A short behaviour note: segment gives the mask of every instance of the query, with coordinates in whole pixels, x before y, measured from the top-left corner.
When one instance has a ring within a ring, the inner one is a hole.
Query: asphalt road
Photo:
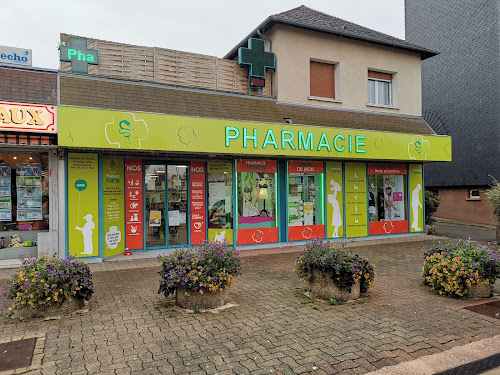
[[[457,238],[466,239],[469,234],[474,241],[492,242],[495,241],[496,234],[495,229],[471,225],[463,224],[436,222],[436,236],[446,236],[452,238]]]

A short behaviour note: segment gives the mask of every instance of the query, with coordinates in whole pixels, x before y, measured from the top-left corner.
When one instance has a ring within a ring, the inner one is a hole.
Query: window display
[[[370,226],[370,234],[378,234],[401,233],[408,232],[407,203],[406,190],[407,192],[407,166],[403,164],[380,164],[370,163],[368,166],[368,207]],[[384,221],[384,225],[379,223]]]
[[[49,199],[48,176],[48,156],[44,153],[24,153],[10,152],[8,153],[0,153],[0,259],[17,259],[21,253],[27,256],[36,255],[37,234],[41,231],[49,231]]]
[[[232,166],[231,162],[207,162],[208,180],[208,232],[209,240],[214,240],[218,242],[228,241],[229,243],[233,243],[233,235],[232,231],[233,225],[232,203],[233,199]]]
[[[323,162],[311,161],[288,161],[288,214],[289,240],[302,240],[309,239],[313,237],[324,238],[325,234],[324,221],[324,171]]]

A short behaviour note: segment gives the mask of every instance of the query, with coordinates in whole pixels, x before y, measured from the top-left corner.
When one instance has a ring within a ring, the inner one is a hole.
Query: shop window
[[[317,99],[323,98],[332,99],[336,99],[335,86],[335,64],[324,63],[312,61],[310,63],[310,97]]]
[[[309,161],[288,161],[288,211],[289,241],[306,240],[314,237],[321,238],[325,237],[324,216],[324,171],[323,162]]]
[[[478,189],[469,189],[469,199],[481,200],[480,199],[480,190]]]
[[[393,75],[391,74],[372,71],[368,71],[368,104],[376,105],[389,106],[393,106],[393,94],[392,85]]]
[[[22,253],[26,256],[35,256],[37,252],[37,233],[49,230],[49,197],[48,154],[35,154],[10,152],[8,153],[0,153],[0,259],[17,259]]]
[[[277,163],[273,160],[238,159],[237,164],[238,210],[238,244],[253,244],[274,242],[278,242],[276,181]]]
[[[407,166],[404,164],[382,164],[368,163],[368,208],[370,227],[370,234],[380,234],[403,233],[408,232],[408,221],[407,212],[408,208],[407,189]]]
[[[214,240],[218,242],[227,241],[232,244],[233,242],[233,212],[232,208],[233,196],[233,189],[232,166],[231,162],[207,162],[208,182],[208,234],[209,240]]]

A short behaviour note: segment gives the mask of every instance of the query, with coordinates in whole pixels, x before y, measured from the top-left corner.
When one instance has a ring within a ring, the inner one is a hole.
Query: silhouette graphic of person
[[[330,180],[331,189],[329,189],[335,193],[331,194],[328,194],[328,202],[332,207],[333,211],[332,216],[332,221],[331,226],[334,227],[332,237],[339,237],[338,231],[339,227],[343,225],[342,220],[339,203],[336,197],[338,191],[341,191],[341,187],[338,183],[333,180]]]
[[[420,231],[422,230],[419,226],[419,212],[420,212],[419,208],[422,208],[422,204],[420,200],[420,193],[421,189],[422,189],[420,184],[418,184],[412,192],[412,211],[413,219],[411,227],[416,231]]]
[[[86,222],[83,227],[80,227],[76,226],[75,229],[81,231],[83,236],[84,246],[84,251],[80,254],[85,255],[93,255],[93,243],[92,239],[93,229],[95,229],[95,223],[92,221],[93,217],[91,214],[87,214],[87,215],[83,217],[86,221]]]

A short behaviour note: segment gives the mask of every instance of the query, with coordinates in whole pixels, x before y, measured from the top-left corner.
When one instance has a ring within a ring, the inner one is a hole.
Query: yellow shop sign
[[[47,106],[41,105],[20,103],[0,102],[0,130],[34,132],[57,133],[56,112],[56,106]]]
[[[408,134],[324,127],[249,122],[132,112],[125,112],[68,107],[59,107],[59,145],[63,147],[187,152],[196,152],[237,155],[364,159],[432,161],[451,161],[451,138],[446,136]]]

